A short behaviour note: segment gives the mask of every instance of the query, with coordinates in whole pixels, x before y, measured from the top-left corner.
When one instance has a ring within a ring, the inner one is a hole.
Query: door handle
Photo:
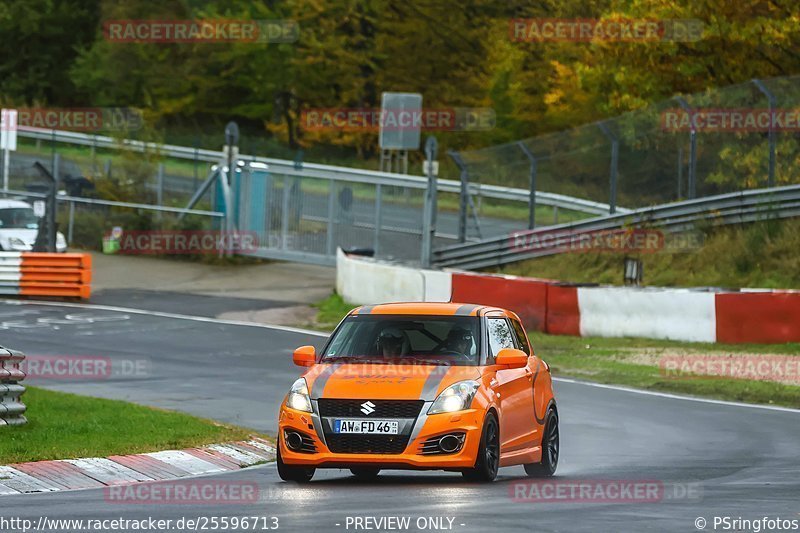
[[[530,381],[531,381],[533,376],[533,372],[528,368],[526,367],[525,371],[527,379]]]

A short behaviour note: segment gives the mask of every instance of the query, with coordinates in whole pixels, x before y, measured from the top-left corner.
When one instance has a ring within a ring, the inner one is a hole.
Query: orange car
[[[348,468],[358,478],[373,478],[383,469],[437,469],[462,472],[468,480],[494,481],[500,466],[523,465],[529,476],[550,477],[556,470],[559,452],[558,414],[553,392],[549,366],[534,354],[518,316],[506,310],[471,304],[399,303],[360,307],[350,312],[333,333],[319,355],[313,346],[303,346],[294,351],[294,363],[309,369],[294,383],[280,408],[277,464],[280,477],[286,481],[308,482],[317,468]]]

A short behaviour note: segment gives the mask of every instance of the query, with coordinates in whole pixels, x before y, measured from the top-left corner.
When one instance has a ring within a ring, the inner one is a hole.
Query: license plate
[[[395,420],[356,420],[338,419],[334,421],[334,433],[369,434],[399,434],[399,422]]]

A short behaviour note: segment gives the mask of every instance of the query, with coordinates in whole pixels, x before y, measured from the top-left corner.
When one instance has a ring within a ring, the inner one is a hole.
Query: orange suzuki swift
[[[294,353],[294,363],[309,369],[294,383],[279,410],[278,474],[286,481],[308,482],[317,468],[346,468],[359,478],[373,478],[383,469],[437,469],[462,472],[469,480],[494,481],[500,466],[523,465],[529,476],[547,477],[555,474],[559,453],[558,415],[549,366],[534,354],[518,316],[506,310],[472,304],[438,303],[398,303],[359,307],[349,313],[332,334],[319,355],[311,345],[298,348]]]

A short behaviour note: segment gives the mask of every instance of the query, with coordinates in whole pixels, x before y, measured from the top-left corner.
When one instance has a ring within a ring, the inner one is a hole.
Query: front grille
[[[370,435],[348,434],[326,434],[326,442],[331,452],[336,453],[392,454],[399,454],[404,451],[408,443],[408,435]]]
[[[419,414],[424,403],[424,400],[373,400],[361,399],[357,400],[345,399],[319,399],[318,403],[321,417],[350,417],[363,418],[368,417],[361,411],[362,404],[368,401],[375,405],[374,411],[368,415],[369,418],[416,418]]]

